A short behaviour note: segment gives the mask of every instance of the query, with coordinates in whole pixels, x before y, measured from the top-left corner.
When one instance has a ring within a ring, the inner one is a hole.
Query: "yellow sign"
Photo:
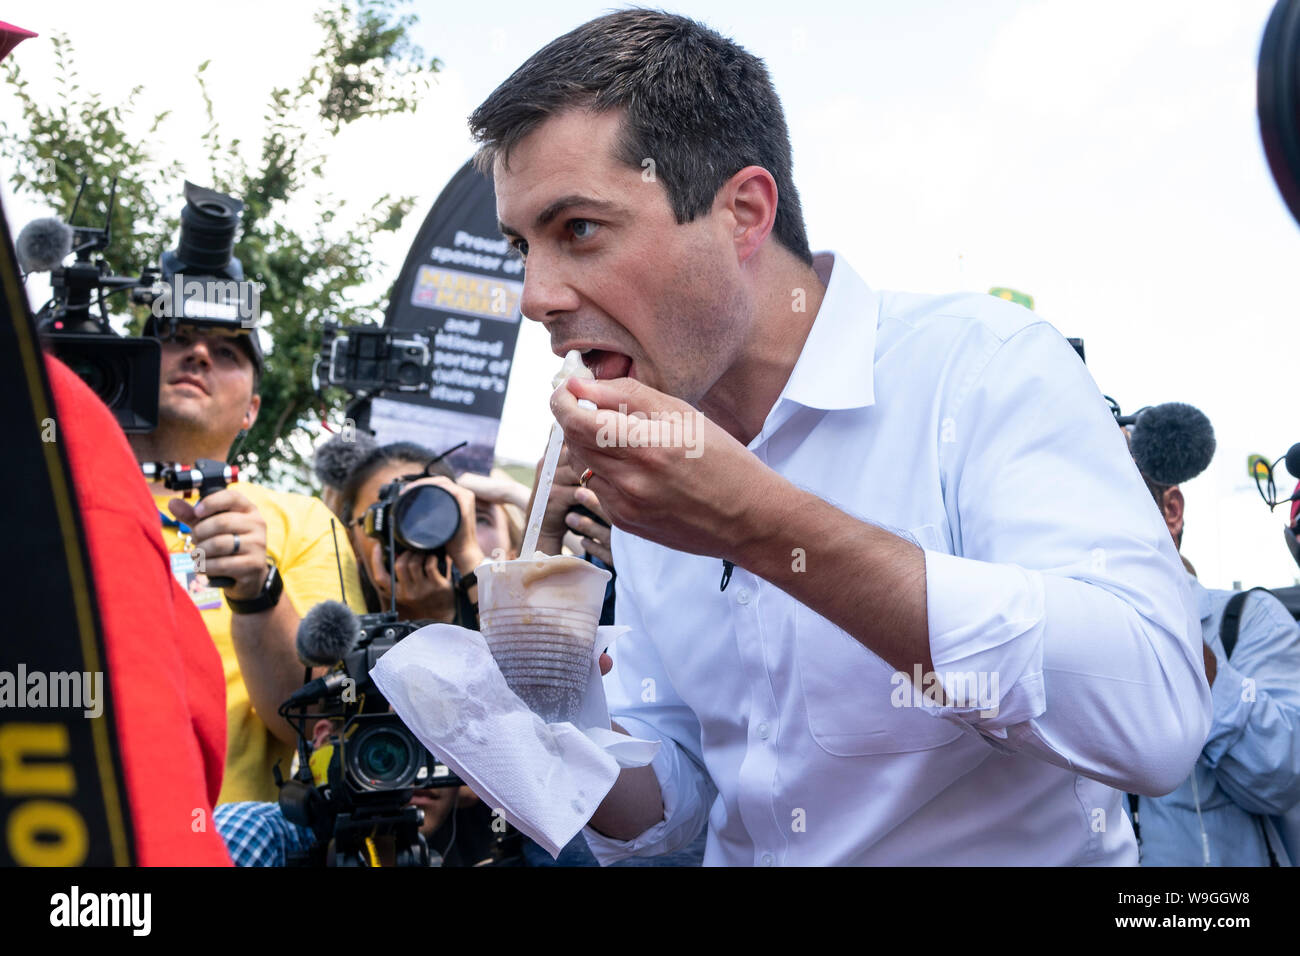
[[[514,323],[518,322],[522,284],[461,271],[425,265],[419,267],[411,298],[412,304],[421,307]]]

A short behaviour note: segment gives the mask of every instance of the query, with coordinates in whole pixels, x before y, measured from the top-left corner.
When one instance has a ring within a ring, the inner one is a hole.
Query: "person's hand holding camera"
[[[455,615],[455,594],[447,559],[453,564],[462,577],[467,576],[485,558],[475,535],[475,516],[476,502],[474,493],[443,476],[437,476],[412,482],[401,491],[406,495],[413,488],[426,484],[439,486],[455,497],[460,513],[460,524],[456,533],[444,548],[446,557],[432,551],[407,551],[397,556],[391,576],[384,566],[384,546],[376,540],[371,547],[367,570],[381,600],[387,607],[396,581],[396,604],[403,619],[450,621]],[[476,600],[476,590],[471,588],[470,599]]]
[[[167,503],[172,515],[191,527],[191,539],[200,561],[199,567],[210,578],[232,577],[235,583],[225,588],[226,595],[239,601],[257,597],[262,591],[268,572],[266,524],[258,509],[249,499],[230,487],[213,493],[192,504],[180,498],[173,498]]]

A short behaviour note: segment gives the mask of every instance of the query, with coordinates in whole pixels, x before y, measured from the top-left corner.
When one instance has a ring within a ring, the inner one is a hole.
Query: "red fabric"
[[[224,767],[226,726],[224,677],[219,655],[192,601],[174,578],[160,532],[160,517],[126,439],[110,411],[76,375],[55,358],[45,357],[56,406],[55,437],[67,452],[88,548],[106,647],[106,665],[140,865],[230,865],[229,856],[211,818]]]

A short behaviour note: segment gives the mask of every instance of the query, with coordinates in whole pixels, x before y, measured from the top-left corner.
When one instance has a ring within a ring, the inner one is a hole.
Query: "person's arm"
[[[613,729],[642,739],[661,740],[662,747],[650,766],[624,769],[583,832],[590,848],[602,866],[633,856],[651,856],[671,852],[689,844],[705,825],[716,791],[703,766],[699,724],[693,711],[677,696],[642,621],[632,581],[622,574],[616,580],[616,614],[618,623],[630,627],[609,650],[614,664],[603,680]]]
[[[1097,389],[1067,342],[1041,322],[990,346],[990,359],[967,393],[949,396],[948,433],[935,436],[944,481],[944,500],[956,555],[930,543],[927,550],[845,516],[828,504],[795,489],[773,499],[804,502],[788,519],[765,522],[770,531],[745,549],[738,562],[769,579],[832,621],[906,674],[914,661],[939,675],[952,704],[957,684],[948,675],[987,675],[997,701],[992,708],[970,701],[929,712],[968,725],[1001,751],[1024,752],[1129,792],[1154,795],[1171,791],[1190,773],[1208,729],[1209,698],[1193,601],[1176,552]],[[806,548],[808,569],[853,569],[853,574],[792,573],[791,547]]]
[[[1187,777],[1208,731],[1209,695],[1188,588],[1170,540],[1095,384],[1068,344],[1043,322],[1001,340],[978,326],[968,347],[988,357],[978,375],[964,376],[935,401],[943,403],[944,434],[917,436],[921,455],[938,454],[943,488],[918,490],[918,494],[943,494],[949,540],[932,542],[926,550],[884,529],[862,521],[784,480],[717,425],[701,420],[701,455],[691,460],[653,440],[602,449],[594,438],[622,404],[662,421],[697,411],[635,382],[570,380],[551,401],[578,460],[594,467],[592,486],[618,527],[675,549],[723,557],[771,581],[909,676],[916,664],[939,675],[953,700],[949,674],[982,674],[997,680],[997,705],[927,709],[934,716],[963,723],[1001,750],[1026,752],[1114,787],[1144,794],[1166,793]],[[598,413],[577,408],[577,397],[595,400]],[[802,549],[805,562],[791,562],[794,549]]]
[[[1249,812],[1264,815],[1283,815],[1300,800],[1300,627],[1281,603],[1269,594],[1253,593],[1246,599],[1239,630],[1239,640],[1230,659],[1218,657],[1216,678],[1212,690],[1214,715],[1203,755],[1223,789],[1236,804]]]
[[[228,597],[246,600],[260,595],[268,573],[266,522],[254,503],[231,487],[210,495],[193,504],[174,497],[167,506],[179,520],[191,524],[194,547],[201,549],[205,573],[210,577],[232,577],[235,583],[224,591]],[[277,714],[279,706],[303,684],[304,668],[296,653],[296,636],[300,618],[285,589],[275,607],[251,614],[231,613],[231,639],[252,707],[274,737],[294,745],[299,738],[294,727]],[[288,567],[279,567],[281,575],[296,573]],[[235,552],[235,535],[239,535],[239,551]]]

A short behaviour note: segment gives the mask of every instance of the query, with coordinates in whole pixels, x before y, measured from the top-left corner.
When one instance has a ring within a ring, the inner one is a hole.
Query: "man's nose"
[[[211,366],[211,356],[207,341],[200,339],[193,339],[185,348],[182,355],[182,364],[193,362],[199,364]]]
[[[528,258],[524,273],[524,288],[520,302],[521,311],[524,317],[546,325],[557,318],[576,312],[580,306],[579,297],[560,262],[552,257],[547,257],[539,253],[532,253]]]

